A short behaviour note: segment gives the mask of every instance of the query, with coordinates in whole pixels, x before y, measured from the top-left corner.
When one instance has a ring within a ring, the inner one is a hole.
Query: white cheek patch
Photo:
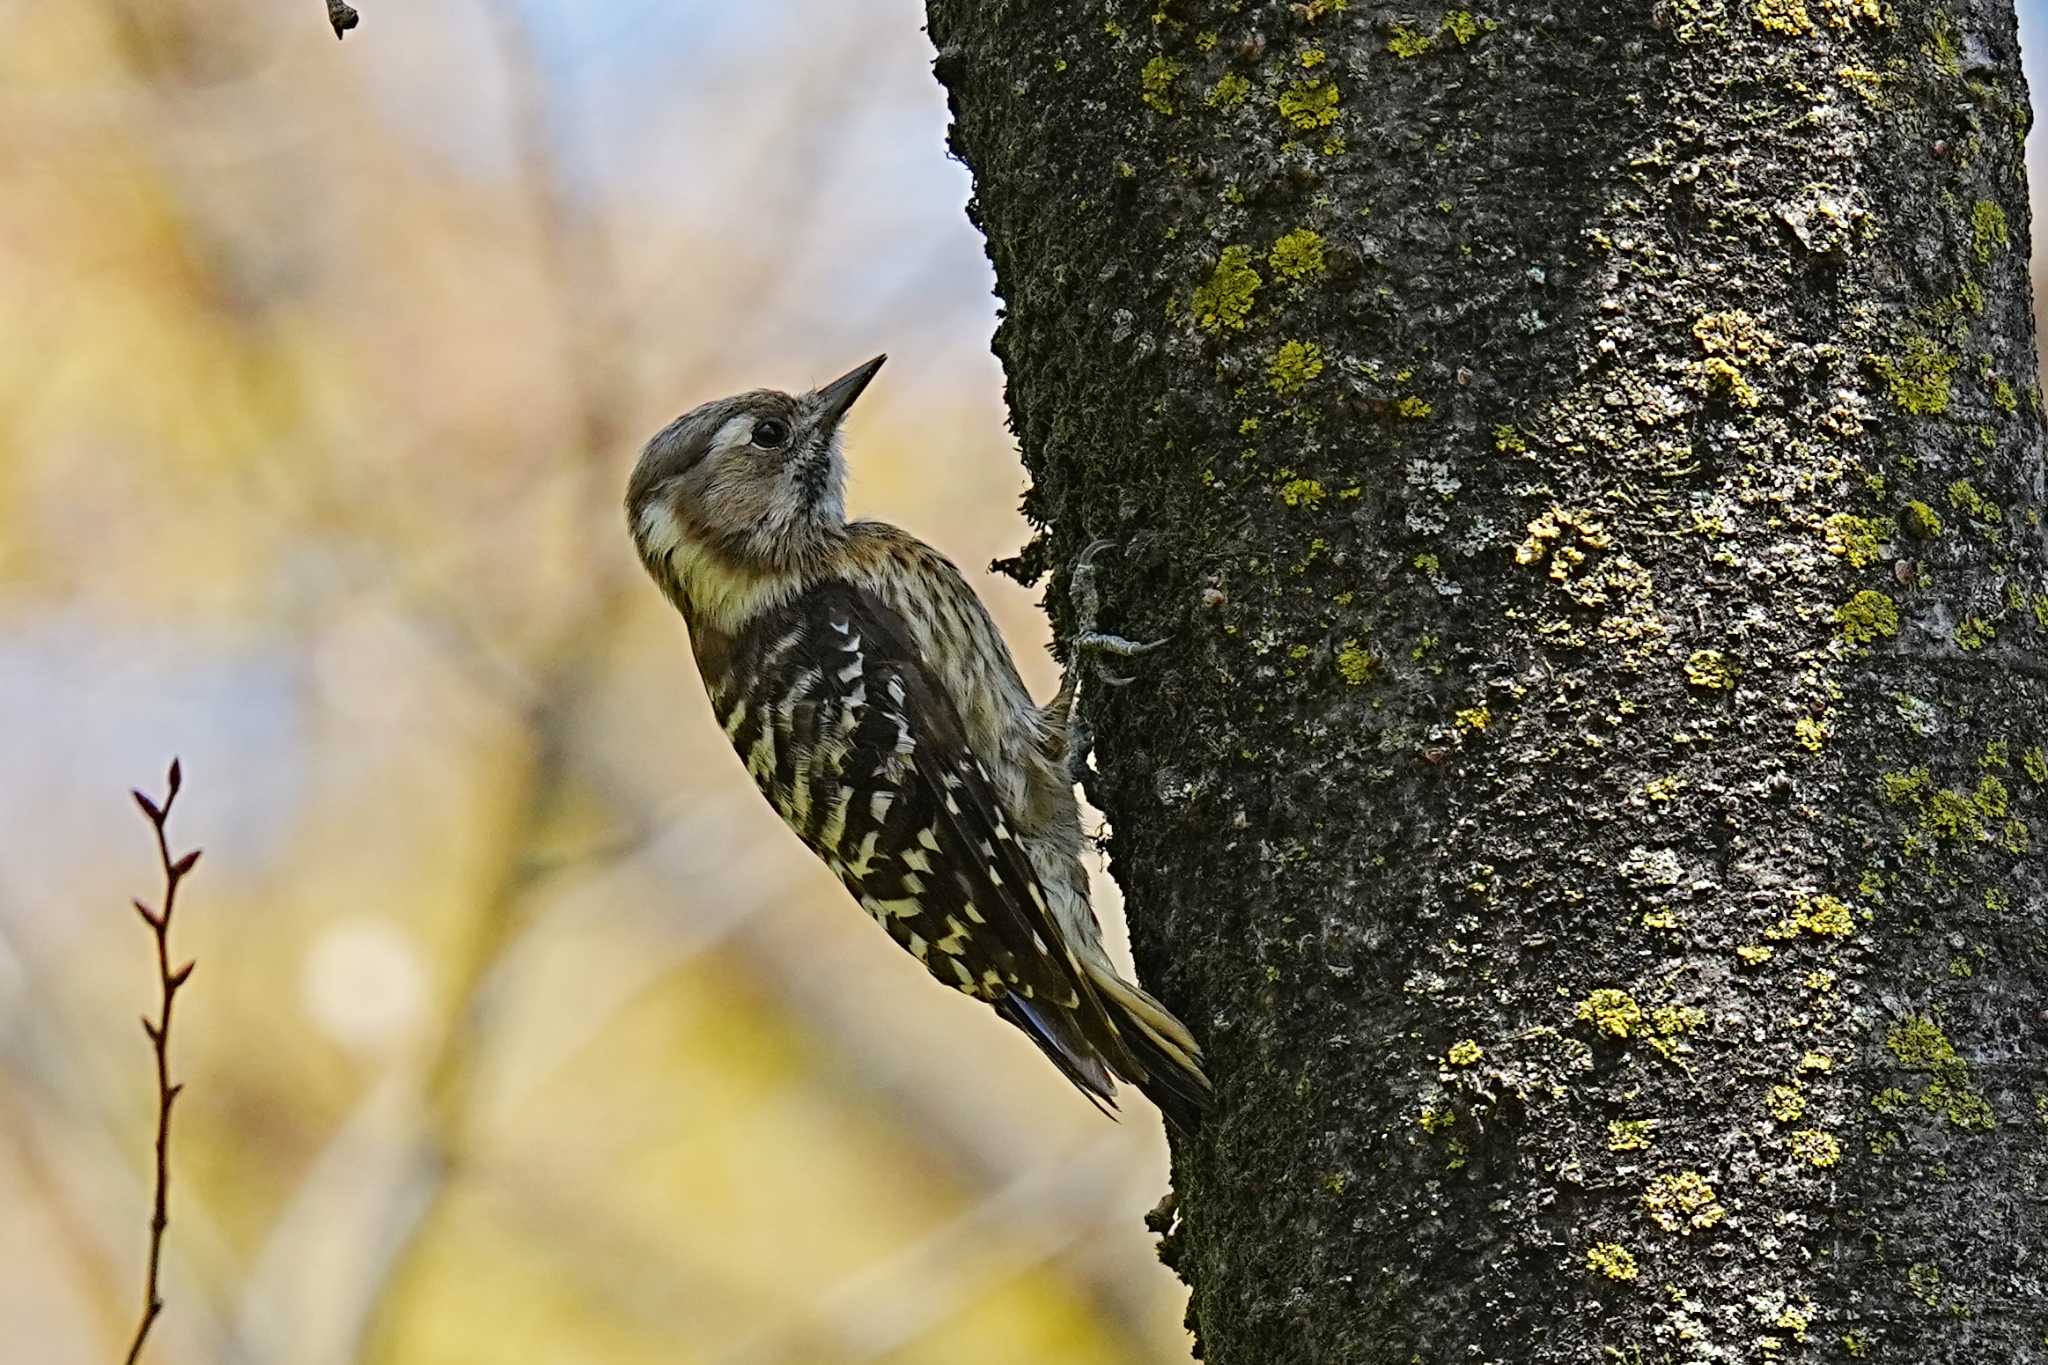
[[[648,557],[659,560],[666,557],[674,551],[684,538],[680,522],[664,497],[656,497],[648,501],[641,509],[638,519],[638,536],[644,552]]]

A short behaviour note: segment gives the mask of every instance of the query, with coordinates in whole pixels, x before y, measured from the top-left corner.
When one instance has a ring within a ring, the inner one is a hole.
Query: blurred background
[[[173,1030],[178,1107],[166,1299],[149,1358],[166,1362],[1114,1362],[1184,1358],[1180,1295],[1139,1222],[1165,1187],[1157,1117],[1134,1095],[1124,1124],[1104,1122],[1015,1034],[891,947],[760,801],[709,715],[681,626],[633,559],[619,500],[640,440],[680,410],[732,390],[820,383],[884,348],[893,360],[851,418],[852,502],[940,542],[988,595],[1041,696],[1057,683],[1033,595],[981,572],[1021,543],[1021,479],[988,346],[995,301],[915,4],[362,0],[363,26],[338,46],[318,0],[0,0],[0,1102],[0,1356],[45,1365],[119,1360],[140,1304],[154,1099],[139,1011],[155,1008],[151,945],[126,900],[158,897],[149,831],[125,794],[184,758],[174,841],[207,848],[173,931],[198,968]]]
[[[682,408],[735,389],[815,384],[886,348],[893,360],[851,418],[854,510],[892,518],[949,550],[992,604],[1040,696],[1056,684],[1033,595],[981,570],[1022,543],[1021,478],[987,344],[996,307],[915,1],[359,0],[364,26],[337,46],[318,0],[0,0],[0,1112],[0,1325],[9,1359],[52,1365],[119,1360],[140,1308],[155,1097],[138,1012],[156,1007],[153,950],[127,899],[158,895],[153,844],[125,792],[185,760],[173,842],[207,847],[173,930],[177,953],[199,959],[173,1034],[178,1107],[165,1311],[148,1354],[158,1362],[1142,1362],[1186,1360],[1181,1292],[1139,1222],[1164,1188],[1164,1146],[1154,1112],[1132,1094],[1124,1124],[1103,1122],[1023,1041],[888,945],[761,803],[709,716],[680,625],[633,561],[618,501],[639,441]],[[1098,876],[1098,900],[1121,947],[1115,890]]]

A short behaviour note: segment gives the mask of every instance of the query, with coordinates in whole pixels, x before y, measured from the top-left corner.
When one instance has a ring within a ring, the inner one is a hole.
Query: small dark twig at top
[[[338,40],[344,38],[347,31],[356,27],[359,21],[358,12],[343,0],[326,0],[328,17]]]
[[[163,877],[162,909],[154,910],[138,899],[133,906],[154,934],[161,995],[160,1015],[154,1022],[145,1015],[141,1024],[154,1050],[158,1105],[155,1151],[154,1205],[151,1221],[143,1312],[126,1357],[127,1365],[134,1365],[163,1306],[158,1284],[162,1249],[167,1222],[169,1131],[173,1104],[183,1087],[170,1081],[168,1049],[173,1005],[177,992],[190,977],[195,963],[188,961],[175,969],[171,968],[168,939],[177,891],[200,857],[199,849],[175,856],[171,853],[166,834],[167,821],[182,784],[181,765],[174,758],[167,773],[167,792],[160,805],[140,790],[133,791],[134,799],[153,826]]]

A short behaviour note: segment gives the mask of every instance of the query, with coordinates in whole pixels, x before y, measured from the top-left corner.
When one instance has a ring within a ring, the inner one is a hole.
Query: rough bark
[[[1106,626],[1173,639],[1134,688],[1093,694],[1104,805],[1142,973],[1208,1044],[1221,1107],[1174,1155],[1179,1220],[1161,1249],[1192,1286],[1190,1317],[1210,1362],[2048,1361],[2048,756],[2048,568],[2021,153],[2028,117],[2011,5],[1860,0],[1565,1],[1464,12],[1340,0],[1296,4],[929,0],[930,27],[1006,309],[997,337],[1041,535],[1016,566],[1034,577],[1105,535],[1125,550],[1104,581]]]

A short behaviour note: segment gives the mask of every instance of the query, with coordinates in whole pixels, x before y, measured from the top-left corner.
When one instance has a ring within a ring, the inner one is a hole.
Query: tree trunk
[[[1174,1154],[1179,1219],[1161,1250],[1192,1286],[1191,1323],[1216,1362],[2048,1361],[2048,662],[2048,569],[2021,154],[2028,112],[2011,5],[1863,0],[1695,0],[1438,12],[1360,0],[1227,4],[929,0],[931,28],[1007,313],[996,335],[1042,535],[1016,565],[1033,577],[1106,535],[1105,627],[1173,643],[1143,662],[1141,686],[1092,694],[1104,805],[1142,973],[1208,1046],[1219,1108]]]

